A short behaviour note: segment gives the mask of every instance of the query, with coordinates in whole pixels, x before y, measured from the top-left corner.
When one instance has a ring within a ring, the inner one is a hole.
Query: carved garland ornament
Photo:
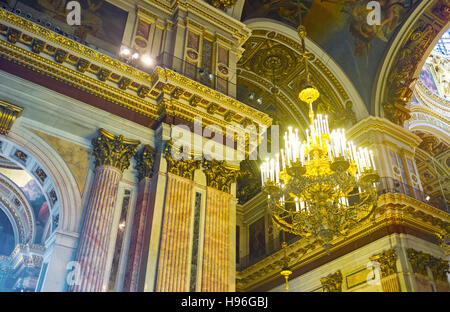
[[[131,157],[136,153],[137,147],[140,142],[136,140],[131,140],[125,139],[122,135],[116,136],[103,129],[98,129],[99,137],[92,139],[93,153],[95,157],[96,167],[101,166],[112,166],[117,168],[122,172],[129,167]]]

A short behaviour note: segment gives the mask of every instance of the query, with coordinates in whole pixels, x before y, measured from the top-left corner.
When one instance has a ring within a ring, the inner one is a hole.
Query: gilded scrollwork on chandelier
[[[117,168],[122,172],[129,167],[131,158],[136,153],[137,147],[140,143],[139,141],[126,139],[121,135],[116,136],[104,129],[99,129],[97,138],[92,139],[93,150],[93,154],[95,157],[95,161],[96,167],[103,166],[111,166]]]
[[[239,168],[227,165],[225,161],[221,161],[213,159],[209,160],[205,159],[203,162],[203,166],[204,170],[207,180],[207,185],[216,189],[223,192],[230,193],[231,191],[231,184],[235,182]]]

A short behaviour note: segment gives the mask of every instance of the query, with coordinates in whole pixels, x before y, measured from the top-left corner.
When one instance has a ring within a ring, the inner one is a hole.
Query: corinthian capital
[[[375,261],[379,263],[380,265],[381,275],[382,277],[386,277],[392,274],[397,273],[396,263],[397,257],[395,250],[392,248],[390,249],[377,255],[373,256],[369,258],[371,261]]]
[[[97,138],[92,139],[93,151],[96,161],[96,167],[101,166],[112,166],[117,168],[123,172],[125,169],[129,167],[131,158],[136,152],[137,147],[140,142],[141,141],[125,139],[122,135],[115,136],[109,132],[103,129],[98,129],[99,134]]]
[[[177,147],[173,147],[172,143],[168,143],[164,150],[164,155],[167,162],[168,170],[169,173],[175,174],[182,177],[193,180],[195,170],[199,168],[201,161],[199,160],[187,159],[183,159],[180,152],[178,151]],[[190,153],[187,157],[191,157]]]
[[[150,145],[145,145],[141,152],[137,154],[136,153],[134,157],[136,160],[136,168],[138,172],[138,180],[140,181],[145,178],[151,178],[153,173],[153,167],[154,163],[155,151]]]
[[[236,181],[238,169],[240,168],[229,166],[223,161],[214,160],[214,159],[212,160],[204,160],[203,165],[207,180],[207,185],[214,188],[224,192],[230,193],[231,184]]]
[[[323,287],[326,292],[342,292],[342,278],[343,280],[342,274],[340,270],[336,272],[320,279],[321,283]]]

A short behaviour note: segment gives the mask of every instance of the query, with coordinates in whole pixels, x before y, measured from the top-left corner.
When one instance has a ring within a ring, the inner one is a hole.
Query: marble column
[[[151,190],[150,188],[154,162],[155,152],[153,148],[148,145],[145,145],[141,153],[135,155],[136,163],[137,161],[136,168],[138,171],[138,181],[139,179],[136,207],[132,226],[132,230],[129,249],[124,283],[123,286],[123,290],[134,292],[138,291],[138,285],[139,277],[142,273],[140,271],[142,259],[142,254],[144,245],[145,237],[144,238],[147,216],[152,213],[151,208]]]
[[[124,139],[123,136],[115,136],[104,129],[100,129],[98,137],[92,140],[93,148],[93,153],[95,157],[96,166],[94,179],[91,188],[79,242],[77,249],[76,260],[80,265],[80,275],[77,283],[70,288],[71,291],[101,291],[102,287],[113,218],[113,214],[116,201],[119,183],[122,177],[123,170],[129,167],[131,157],[136,151],[137,145],[141,142],[137,141]]]
[[[230,278],[231,272],[231,267],[235,267],[235,255],[231,255],[231,250],[230,245],[235,246],[235,237],[236,219],[232,215],[233,210],[231,206],[233,197],[231,194],[231,185],[234,181],[235,183],[237,168],[229,166],[223,161],[211,160],[213,161],[204,161],[203,165],[207,181],[207,190],[203,255],[203,263],[201,287],[202,291],[221,291],[223,292],[235,290],[234,279]]]

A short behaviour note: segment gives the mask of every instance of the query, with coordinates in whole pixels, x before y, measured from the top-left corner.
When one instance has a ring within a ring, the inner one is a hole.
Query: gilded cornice
[[[373,256],[368,259],[379,263],[381,272],[381,277],[386,277],[391,275],[397,273],[396,260],[397,262],[397,255],[394,249],[392,248],[379,254]]]
[[[99,134],[97,138],[92,139],[93,151],[95,158],[96,167],[103,166],[111,166],[116,168],[123,172],[123,171],[129,167],[131,158],[136,153],[137,147],[140,143],[139,141],[126,139],[121,135],[116,136],[103,129],[98,129]]]
[[[21,116],[23,109],[24,108],[9,103],[4,101],[0,100],[0,134],[3,135],[7,135],[9,132],[13,124],[16,119],[17,118]]]
[[[436,109],[440,110],[440,113],[444,113],[448,116],[450,113],[450,101],[437,95],[430,90],[423,84],[422,80],[418,79],[415,85],[416,96],[420,99],[424,106],[427,106],[430,110]]]
[[[227,165],[225,161],[211,160],[206,160],[206,158],[203,162],[203,166],[204,170],[207,180],[207,186],[212,187],[222,192],[231,193],[231,184],[235,182],[239,168],[237,167]]]
[[[155,154],[155,150],[149,145],[144,145],[143,150],[142,148],[141,152],[135,154],[134,157],[136,161],[136,168],[138,172],[138,181],[140,181],[145,178],[151,178],[153,174],[153,170]]]
[[[340,270],[336,272],[320,279],[320,281],[325,292],[342,292],[342,283],[343,277],[341,272]]]

